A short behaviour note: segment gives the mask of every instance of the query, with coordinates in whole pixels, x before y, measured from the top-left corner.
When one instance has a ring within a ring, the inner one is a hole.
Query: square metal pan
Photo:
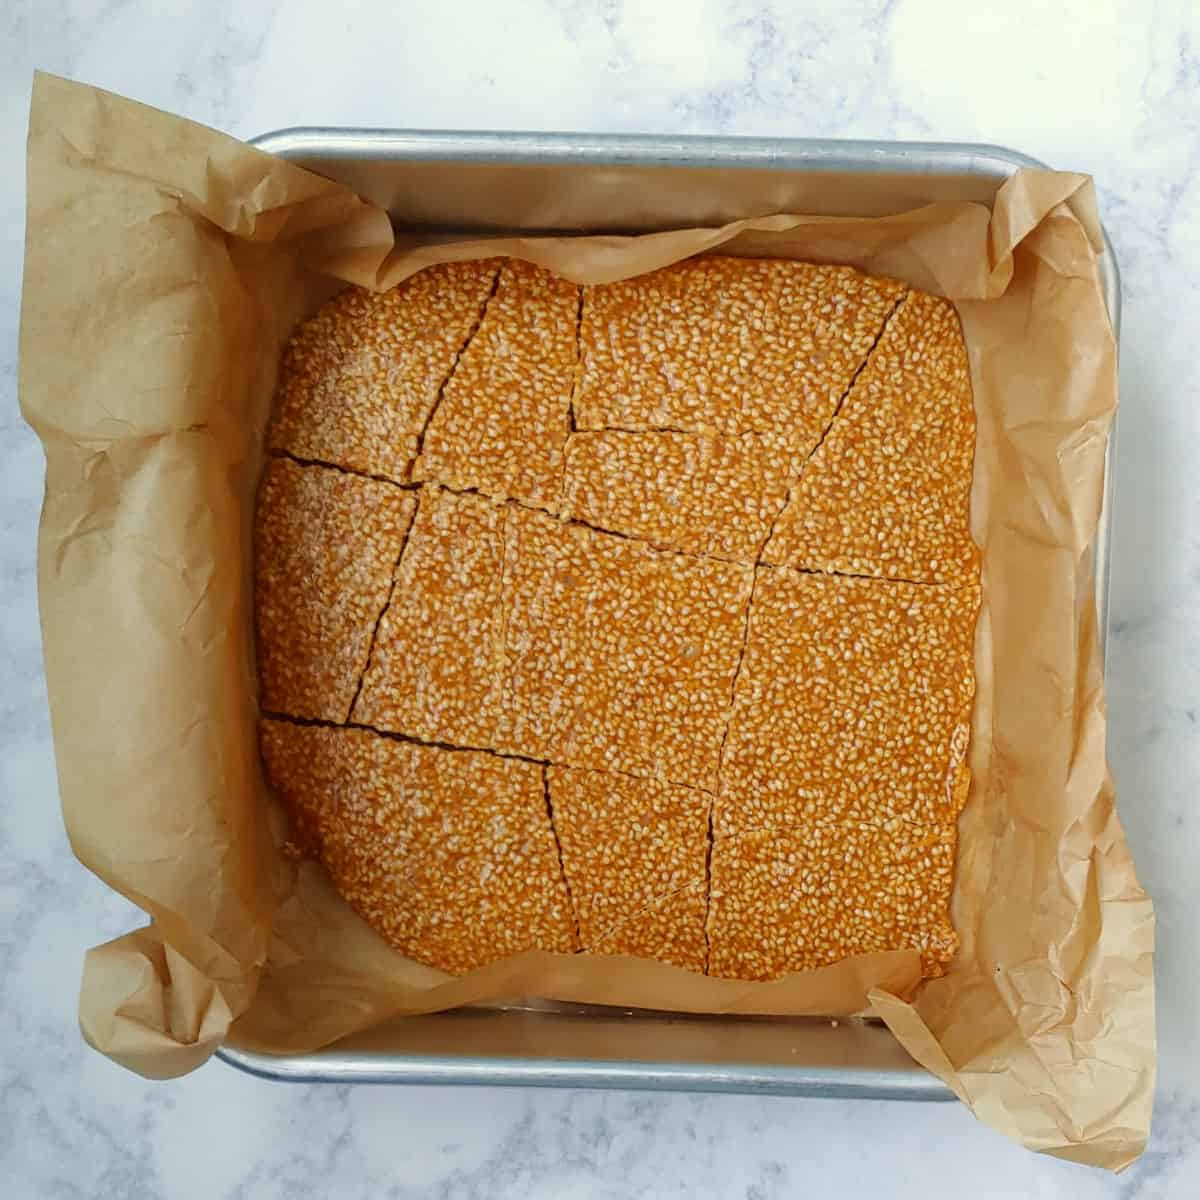
[[[575,232],[635,232],[717,223],[780,211],[825,212],[819,195],[832,176],[853,176],[852,198],[837,213],[870,217],[947,199],[990,203],[998,187],[1021,167],[1044,165],[1016,151],[979,144],[306,128],[275,131],[252,140],[259,147],[343,183],[390,212],[396,227],[434,235]],[[604,1008],[547,1004],[505,1008],[475,1008],[396,1020],[312,1054],[273,1057],[226,1045],[217,1054],[231,1065],[263,1077],[301,1081],[569,1086],[929,1100],[952,1098],[942,1083],[915,1064],[882,1026],[870,1022],[780,1018],[705,1017]],[[1103,646],[1107,629],[1108,557],[1114,441],[1109,440],[1105,495],[1095,550],[1096,599]],[[1108,312],[1119,336],[1121,281],[1107,234],[1098,264]],[[654,200],[646,199],[645,183],[654,180]]]

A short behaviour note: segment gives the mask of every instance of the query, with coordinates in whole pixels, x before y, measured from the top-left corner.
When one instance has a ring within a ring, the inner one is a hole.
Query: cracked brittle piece
[[[562,477],[564,447],[569,430],[571,397],[577,374],[579,289],[547,271],[519,260],[506,260],[477,331],[461,357],[427,429],[421,455],[414,467],[414,478],[551,508],[556,505]]]
[[[940,975],[959,944],[948,916],[954,869],[956,826],[952,819],[925,826],[895,819],[885,827],[853,822],[825,823],[760,830],[714,840],[708,927],[711,975],[731,978],[769,980],[790,972],[822,967],[856,954],[899,949],[919,950],[925,976]]]
[[[690,259],[623,282],[586,287],[582,320],[583,378],[574,404],[578,429],[674,429],[735,435],[754,432],[787,436],[796,452],[806,456],[817,443],[841,397],[905,286],[894,281],[869,277],[849,267],[713,256]]]
[[[436,487],[422,488],[416,514],[396,575],[391,600],[379,623],[373,652],[352,717],[356,722],[423,739],[493,749],[498,726],[502,664],[498,657],[502,617],[501,592],[507,507],[482,496],[453,494]]]
[[[950,302],[913,291],[902,301],[848,395],[825,440],[805,466],[764,553],[763,561],[820,570],[931,582],[964,583],[978,578],[979,554],[969,532],[968,517],[975,439],[975,422],[968,360],[957,315]]]
[[[488,754],[416,745],[360,729],[300,726],[284,721],[260,721],[260,740],[269,777],[298,826],[314,841],[338,891],[393,947],[422,962],[457,974],[534,947],[567,953],[576,949],[573,915],[545,803],[541,766]]]
[[[593,954],[624,955],[659,960],[700,973],[705,970],[707,951],[705,924],[707,905],[707,888],[705,879],[657,898],[645,908],[597,939],[588,949]]]
[[[272,420],[267,435],[268,447],[305,459],[319,460],[354,471],[406,482],[419,440],[439,393],[489,294],[500,265],[494,260],[443,264],[426,268],[388,292],[375,294],[354,286],[336,295],[297,328],[284,352]]]
[[[387,600],[393,570],[415,509],[412,495],[392,485],[317,466],[303,466],[285,458],[267,461],[259,489],[255,528],[256,629],[262,708],[307,718],[345,722],[366,665],[373,632]]]
[[[654,956],[702,971],[705,958],[704,925],[709,794],[696,789],[601,771],[550,766],[547,775],[553,817],[583,949],[597,953],[640,954],[653,943]]]
[[[504,728],[498,748],[562,764],[618,770],[709,788],[716,774],[719,745],[740,648],[752,574],[745,566],[655,550],[642,543],[561,522],[544,514],[510,507],[505,563]]]
[[[756,584],[746,648],[729,723],[713,826],[718,837],[758,828],[847,819],[879,823],[898,815],[930,824],[956,817],[966,793],[965,757],[974,687],[973,640],[980,590],[803,574],[785,569],[761,569]]]
[[[782,438],[755,434],[727,437],[713,434],[600,430],[575,432],[568,441],[563,493],[563,515],[684,552],[753,563],[785,501],[794,457]]]

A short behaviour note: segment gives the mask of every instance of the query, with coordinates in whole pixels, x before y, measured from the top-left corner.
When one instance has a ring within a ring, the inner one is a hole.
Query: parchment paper
[[[77,857],[151,916],[151,925],[88,953],[79,1012],[85,1037],[102,1052],[149,1077],[177,1076],[203,1062],[224,1039],[275,1053],[311,1049],[387,1018],[478,1001],[535,997],[709,1013],[875,1014],[984,1121],[1030,1148],[1117,1169],[1134,1159],[1147,1139],[1155,1066],[1151,905],[1139,886],[1115,809],[1104,753],[1104,694],[1093,597],[1092,557],[1116,387],[1115,343],[1097,280],[1098,226],[1090,181],[1079,175],[1024,170],[998,190],[993,204],[940,204],[872,219],[784,215],[645,236],[514,239],[431,245],[394,237],[387,216],[337,185],[205,128],[85,86],[39,74],[31,112],[20,382],[22,409],[46,446],[47,480],[38,565],[46,664],[64,815]],[[525,954],[455,980],[397,955],[347,909],[317,866],[281,860],[282,819],[262,780],[255,742],[248,527],[279,348],[290,326],[342,280],[385,288],[433,261],[503,253],[530,259],[580,283],[616,280],[719,246],[724,253],[844,262],[948,296],[959,307],[970,356],[979,428],[971,522],[983,555],[983,603],[977,631],[972,793],[962,819],[953,915],[963,946],[945,978],[919,985],[916,953],[876,954],[762,985],[703,978],[663,964],[605,957]]]

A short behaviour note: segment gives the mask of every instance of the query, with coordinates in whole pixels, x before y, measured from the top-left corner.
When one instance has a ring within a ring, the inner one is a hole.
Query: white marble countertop
[[[1193,0],[1019,0],[967,6],[959,0],[832,0],[800,4],[751,0],[582,0],[432,5],[399,26],[393,3],[102,0],[19,1],[0,10],[0,142],[6,169],[0,182],[0,1014],[0,1157],[9,1197],[37,1197],[562,1196],[898,1196],[1185,1197],[1200,1195],[1200,1040],[1194,1015],[1200,990],[1200,804],[1200,371],[1200,6]],[[1025,1153],[980,1126],[960,1106],[529,1090],[379,1089],[267,1084],[214,1062],[181,1081],[148,1084],[84,1048],[74,1018],[83,950],[141,922],[71,857],[59,816],[36,617],[34,541],[42,487],[42,452],[17,414],[15,357],[23,221],[22,158],[31,71],[35,66],[107,87],[243,136],[298,123],[914,138],[993,141],[1094,176],[1124,276],[1123,395],[1113,556],[1110,673],[1111,755],[1124,817],[1143,878],[1158,905],[1161,1073],[1152,1146],[1133,1169],[1118,1178]]]

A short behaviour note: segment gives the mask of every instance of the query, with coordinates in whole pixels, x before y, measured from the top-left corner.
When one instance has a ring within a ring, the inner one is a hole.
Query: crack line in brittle
[[[760,546],[755,558],[745,607],[741,642],[730,685],[729,699],[719,745],[716,777],[713,796],[707,816],[705,877],[706,892],[704,930],[705,952],[705,974],[708,973],[711,956],[709,921],[711,910],[711,866],[714,838],[713,832],[716,801],[720,794],[725,752],[731,725],[738,681],[742,671],[750,635],[751,612],[762,556],[778,521],[790,501],[791,491],[789,486],[782,505],[776,513]]]
[[[976,585],[958,583],[953,580],[923,580],[899,576],[883,575],[756,561],[679,549],[649,538],[609,528],[579,517],[565,517],[551,510],[516,498],[492,495],[477,488],[460,488],[447,485],[432,479],[427,481],[402,483],[388,477],[350,468],[325,460],[306,458],[285,450],[271,448],[266,451],[269,457],[292,462],[299,466],[330,470],[347,476],[381,482],[402,491],[418,493],[425,487],[436,487],[455,496],[479,496],[505,506],[519,508],[551,517],[565,525],[585,528],[597,533],[644,545],[655,552],[736,566],[791,570],[800,574],[959,590]]]
[[[426,487],[436,487],[454,496],[479,496],[499,504],[545,515],[565,525],[588,529],[594,532],[645,546],[656,553],[674,555],[696,560],[757,569],[785,569],[808,575],[955,589],[973,586],[948,580],[928,580],[772,563],[762,561],[762,550],[753,560],[685,550],[642,536],[603,526],[579,517],[567,517],[553,510],[512,497],[494,495],[475,487],[455,487],[432,479],[421,482],[400,483],[392,479],[321,460],[304,458],[285,450],[269,449],[269,456],[293,462],[300,466],[331,470],[348,476],[377,481],[404,491],[417,493]],[[773,522],[764,548],[775,528]],[[789,491],[785,509],[792,498]]]
[[[418,483],[402,482],[388,476],[347,467],[327,460],[305,457],[284,449],[269,446],[266,452],[268,457],[289,461],[301,467],[310,467],[330,470],[348,476],[376,481],[406,491],[417,491],[422,485]]]
[[[497,642],[493,648],[492,661],[497,680],[492,686],[498,688],[500,711],[507,712],[506,697],[506,685],[510,674],[508,668],[508,631],[512,606],[506,603],[509,590],[507,584],[509,537],[509,520],[511,509],[505,505],[500,535],[501,551],[499,570],[499,628]]]
[[[582,950],[582,941],[579,917],[572,890],[569,877],[566,871],[561,841],[559,836],[555,819],[549,777],[549,764],[543,764],[541,771],[544,803],[551,834],[553,838],[560,872],[566,890],[575,932],[575,946]]]
[[[577,431],[575,399],[582,386],[583,375],[585,367],[583,353],[582,330],[585,302],[585,288],[580,284],[578,291],[578,303],[575,328],[576,364],[572,385],[568,398],[567,418],[568,422],[568,437]]]
[[[325,460],[305,458],[289,451],[272,448],[267,451],[267,456],[293,462],[299,466],[331,470],[347,476],[377,481],[404,491],[418,493],[424,488],[433,486],[456,496],[480,496],[508,507],[515,507],[549,516],[564,524],[589,529],[597,533],[645,545],[656,552],[730,565],[754,567],[755,563],[745,559],[684,550],[644,537],[609,528],[579,517],[565,517],[551,510],[512,497],[494,496],[477,488],[457,488],[432,480],[421,482],[400,483],[391,478],[346,467]],[[791,570],[801,574],[958,590],[975,585],[957,583],[952,580],[925,580],[889,575],[872,575],[867,573],[759,562],[760,568]]]
[[[829,815],[806,821],[780,821],[738,828],[736,831],[715,835],[713,842],[722,844],[757,834],[810,833],[820,828],[838,829],[850,826],[865,829],[872,829],[884,834],[894,832],[888,829],[889,825],[897,821],[912,828],[932,833],[942,826],[957,828],[958,813],[948,810],[943,814],[934,814],[927,820],[896,813],[882,819],[875,820],[854,817]]]
[[[689,428],[667,425],[647,425],[638,426],[607,425],[595,427],[586,427],[576,432],[583,434],[592,434],[613,433],[630,435],[655,434],[684,435],[682,436],[721,438],[730,441],[745,437],[772,438],[779,436],[779,430],[740,429],[733,432],[726,432],[721,430],[700,428]]]
[[[386,599],[377,616],[369,639],[366,659],[347,712],[347,722],[353,716],[354,710],[362,691],[366,677],[370,669],[380,628],[393,599],[398,581],[403,558],[409,544],[412,530],[416,523],[420,506],[420,496],[418,495],[410,520],[405,530],[392,572]]]
[[[650,912],[668,900],[686,891],[699,888],[704,882],[702,880],[684,884],[653,897],[648,903],[621,917],[615,918],[612,924],[608,925],[595,938],[589,939],[592,945],[584,948],[585,952],[590,952],[593,946],[597,945],[611,937],[636,919]]]
[[[324,719],[300,717],[276,711],[262,710],[260,716],[265,719],[286,723],[302,727],[353,730],[369,733],[393,741],[451,752],[484,754],[495,758],[522,762],[543,767],[553,765],[547,760],[520,754],[504,752],[486,747],[457,745],[432,739],[427,739],[384,729],[366,723],[350,721],[340,723]]]
[[[744,560],[709,554],[703,554],[665,545],[652,539],[612,529],[578,517],[558,517],[563,524],[588,529],[594,532],[645,546],[657,553],[682,557],[696,560],[716,562],[728,565],[747,567],[752,565]]]
[[[951,591],[961,591],[971,589],[978,585],[972,582],[957,583],[952,580],[925,580],[886,575],[879,575],[820,568],[793,566],[765,562],[760,564],[760,569],[771,570],[791,571],[802,575],[835,579],[860,580],[875,583],[908,586],[926,587]]]
[[[565,508],[569,465],[569,457],[571,438],[577,433],[577,424],[575,406],[576,397],[581,388],[584,366],[583,359],[582,328],[585,300],[585,288],[582,284],[578,288],[578,300],[575,327],[576,362],[567,399],[567,428],[562,447],[562,469],[559,482],[556,516]]]
[[[597,533],[642,545],[657,553],[678,556],[700,561],[710,561],[734,566],[751,567],[752,563],[743,559],[728,558],[710,554],[697,553],[662,544],[651,539],[602,526],[582,518],[564,516],[560,513],[516,498],[496,495],[476,487],[457,487],[429,479],[427,486],[435,486],[448,493],[457,496],[478,496],[500,505],[517,508],[547,516],[566,526],[585,528]]]
[[[481,328],[491,303],[499,288],[503,267],[498,267],[491,283],[490,289],[479,310],[477,317],[453,359],[450,369],[438,388],[432,405],[421,430],[417,433],[413,465],[419,460],[423,452],[425,439],[443,399],[448,386],[454,377],[465,354]]]
[[[713,795],[708,789],[695,784],[669,779],[663,776],[652,774],[641,775],[635,772],[610,766],[598,767],[579,766],[575,764],[552,762],[548,765],[569,769],[597,771],[602,774],[614,774],[630,779],[651,781],[665,784],[672,787],[677,787],[707,795]]]
[[[340,722],[322,718],[304,717],[274,710],[263,710],[258,714],[265,719],[306,727],[353,730],[369,733],[391,740],[451,752],[485,754],[496,758],[524,762],[546,767],[580,770],[593,770],[603,774],[619,775],[626,778],[656,782],[708,795],[713,794],[700,786],[650,774],[644,775],[613,767],[589,767],[567,762],[558,762],[513,751],[504,751],[484,746],[462,745],[385,729],[364,722],[351,720]]]
[[[837,421],[849,396],[874,355],[893,319],[911,295],[911,289],[905,289],[894,303],[884,319],[871,345],[860,363],[855,369],[834,408],[827,423],[818,440],[796,472],[795,484],[799,483],[806,469],[823,446]]]

